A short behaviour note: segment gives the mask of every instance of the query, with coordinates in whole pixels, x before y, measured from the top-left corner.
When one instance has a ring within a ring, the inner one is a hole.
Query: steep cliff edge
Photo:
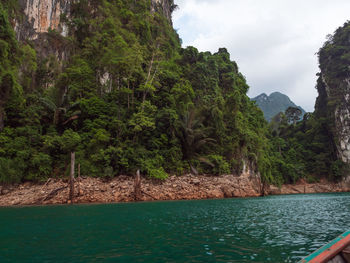
[[[74,9],[77,4],[82,3],[87,6],[92,13],[96,5],[93,0],[86,1],[70,0],[19,0],[18,4],[20,16],[17,16],[13,23],[17,41],[24,42],[32,41],[39,58],[46,58],[53,55],[60,61],[65,61],[70,57],[71,51],[69,45],[63,39],[74,33],[71,29],[74,28],[73,31],[77,28],[72,26],[72,19],[74,15]],[[172,13],[176,6],[172,0],[151,0],[149,8],[150,12],[157,12],[163,15],[172,26]],[[61,44],[56,43],[61,42]]]
[[[47,33],[51,30],[54,30],[59,33],[64,37],[68,36],[69,31],[68,26],[62,18],[65,16],[69,18],[71,14],[71,5],[80,1],[74,0],[19,0],[19,7],[24,17],[15,21],[15,30],[18,40],[22,41],[27,40],[35,40],[39,38],[40,34]],[[150,10],[154,12],[158,12],[164,15],[171,24],[172,22],[171,17],[172,11],[177,7],[172,0],[151,0]],[[94,1],[87,1],[87,4],[90,4]]]
[[[19,5],[21,12],[24,16],[21,20],[17,19],[15,23],[15,30],[18,40],[22,41],[27,40],[34,40],[39,38],[40,34],[46,33],[50,30],[54,30],[58,32],[63,36],[68,36],[68,26],[64,23],[61,22],[61,17],[64,15],[70,16],[70,9],[72,1],[68,0],[20,0]]]
[[[315,113],[317,117],[327,119],[328,129],[333,137],[334,145],[334,151],[337,157],[345,163],[350,164],[350,65],[350,22],[346,22],[342,27],[338,28],[333,36],[330,36],[328,40],[320,50],[318,54],[321,72],[319,73],[319,77],[317,87],[319,94],[315,107]]]
[[[154,11],[162,13],[167,19],[172,25],[172,12],[174,11],[177,6],[177,5],[174,4],[174,0],[151,0],[151,10]]]

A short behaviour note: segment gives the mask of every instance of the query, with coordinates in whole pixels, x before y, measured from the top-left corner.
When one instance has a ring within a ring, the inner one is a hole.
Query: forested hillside
[[[50,176],[61,176],[68,173],[69,153],[74,150],[83,175],[109,177],[121,174],[132,174],[138,169],[149,176],[163,179],[169,174],[181,174],[187,172],[216,174],[241,172],[245,163],[268,174],[269,163],[266,153],[268,142],[266,136],[268,130],[261,111],[246,96],[248,87],[235,62],[231,61],[227,49],[220,49],[216,54],[200,53],[192,46],[181,50],[179,38],[167,19],[157,12],[151,12],[149,1],[124,1],[79,1],[72,6],[71,16],[65,18],[70,28],[67,38],[52,29],[44,36],[48,42],[69,54],[67,61],[54,55],[44,57],[39,55],[38,48],[31,40],[17,42],[10,22],[22,15],[11,0],[1,4],[1,93],[2,131],[0,137],[0,177],[2,182],[14,182],[24,180],[43,180]]]
[[[329,145],[334,145],[321,118],[309,114],[297,125],[289,125],[283,117],[274,123],[272,135],[262,113],[246,95],[249,88],[243,76],[225,48],[220,48],[217,53],[200,52],[194,47],[181,48],[179,37],[167,17],[148,0],[133,1],[125,0],[80,0],[71,3],[69,14],[63,13],[59,16],[67,28],[64,34],[51,28],[34,39],[21,36],[17,42],[14,27],[25,18],[16,1],[4,0],[0,4],[0,183],[10,183],[24,181],[42,181],[50,177],[62,177],[68,174],[71,152],[76,152],[76,162],[80,164],[82,176],[111,177],[123,174],[134,174],[138,168],[145,175],[163,180],[168,174],[203,173],[215,175],[231,173],[240,175],[245,167],[261,174],[263,182],[279,184],[296,180],[303,177],[328,175],[331,179],[338,176],[338,162]],[[170,14],[177,6],[171,0],[167,2]]]

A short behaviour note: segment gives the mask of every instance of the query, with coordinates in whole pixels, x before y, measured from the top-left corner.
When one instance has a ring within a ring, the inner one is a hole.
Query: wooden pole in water
[[[135,176],[134,185],[134,195],[135,201],[136,201],[140,200],[141,194],[141,181],[140,172],[138,169]]]
[[[69,196],[71,203],[73,203],[74,195],[74,179],[75,157],[75,152],[71,152],[71,161],[70,178],[70,192]]]
[[[79,197],[80,195],[80,185],[81,181],[80,174],[80,162],[78,165],[78,181],[77,179],[78,183],[78,188],[77,191]]]

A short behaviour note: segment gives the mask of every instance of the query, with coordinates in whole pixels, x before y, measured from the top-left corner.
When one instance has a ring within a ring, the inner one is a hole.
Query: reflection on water
[[[277,196],[261,198],[169,202],[125,204],[8,208],[0,209],[1,224],[0,229],[0,262],[207,262],[295,262],[350,228],[350,194],[319,194],[311,195]]]

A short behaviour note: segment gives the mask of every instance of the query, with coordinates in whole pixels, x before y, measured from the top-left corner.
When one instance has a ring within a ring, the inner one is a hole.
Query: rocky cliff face
[[[350,78],[345,78],[340,82],[338,87],[336,87],[336,90],[342,90],[342,94],[338,101],[338,102],[334,110],[335,130],[334,130],[336,141],[336,145],[339,158],[344,162],[350,163],[350,100]],[[332,97],[332,91],[333,90],[329,89],[329,97]],[[327,82],[325,82],[325,83],[327,87]]]
[[[156,11],[161,13],[167,18],[170,23],[172,23],[172,19],[171,15],[173,10],[175,7],[173,0],[151,0],[151,9],[153,12]]]
[[[70,55],[70,50],[64,41],[64,37],[69,35],[69,28],[62,18],[65,17],[69,19],[71,15],[72,4],[80,1],[78,0],[19,0],[20,13],[24,15],[14,20],[14,27],[17,39],[22,42],[29,40],[34,42],[34,45],[39,58],[47,58],[53,55],[60,61],[64,61],[68,59]],[[153,12],[161,12],[167,19],[171,25],[171,15],[172,11],[175,6],[172,0],[151,0],[150,11]],[[57,42],[59,36],[63,37]],[[55,33],[50,35],[50,31]]]
[[[46,33],[50,30],[54,30],[58,32],[63,36],[67,36],[68,32],[68,27],[63,23],[61,23],[61,16],[65,14],[69,17],[71,2],[73,1],[67,0],[20,0],[19,3],[21,10],[23,11],[24,17],[23,21],[16,21],[15,29],[17,36],[18,40],[24,41],[25,39],[34,40],[38,39],[41,33]]]
[[[38,39],[42,33],[46,33],[52,30],[54,30],[64,36],[68,36],[68,27],[61,19],[63,15],[70,16],[71,4],[78,0],[19,0],[19,5],[24,15],[23,19],[15,21],[15,30],[18,40],[23,41],[27,39],[32,40]],[[169,21],[171,24],[171,14],[174,7],[173,1],[169,0],[151,0],[151,11],[155,12],[156,11],[162,13]]]
[[[315,113],[317,117],[327,118],[329,126],[328,128],[333,138],[336,153],[339,159],[346,163],[350,164],[350,65],[350,22],[346,22],[344,26],[337,29],[335,33],[324,45],[319,52],[319,60],[321,72],[320,71],[317,87],[319,94],[315,107]]]

